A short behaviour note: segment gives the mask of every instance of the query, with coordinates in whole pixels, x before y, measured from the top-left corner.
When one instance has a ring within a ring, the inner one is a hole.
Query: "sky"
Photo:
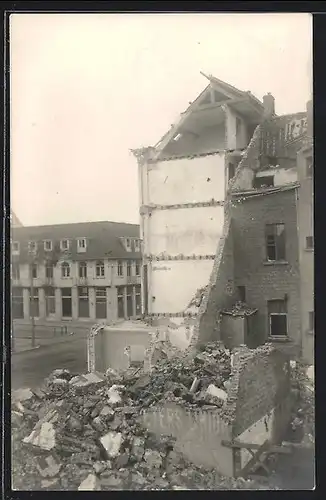
[[[260,99],[269,91],[274,95],[277,115],[302,111],[312,94],[312,16],[308,14],[186,14],[26,14],[12,14],[10,18],[11,108],[11,207],[24,225],[37,225],[107,220],[139,223],[137,162],[129,149],[155,144],[208,83],[199,71],[211,74],[242,90],[249,90]]]

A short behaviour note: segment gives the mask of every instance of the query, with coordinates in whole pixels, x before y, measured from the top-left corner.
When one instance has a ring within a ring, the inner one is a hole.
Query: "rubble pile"
[[[204,350],[193,357],[183,358],[176,357],[162,360],[155,365],[150,375],[143,375],[133,386],[127,383],[128,391],[140,404],[144,408],[168,401],[182,402],[182,404],[190,407],[216,406],[221,407],[226,399],[226,386],[231,373],[231,359],[230,352],[219,343],[211,343],[206,345]]]
[[[190,405],[221,404],[224,396],[223,384],[230,374],[230,354],[215,344],[211,344],[191,360],[171,360],[160,363],[149,376],[138,369],[128,370],[121,374],[109,369],[105,375],[94,373],[75,375],[66,370],[55,370],[38,390],[23,389],[12,394],[12,488],[20,490],[160,490],[183,489],[267,489],[254,481],[221,477],[216,471],[199,468],[188,462],[174,450],[173,438],[162,436],[159,440],[138,423],[137,418],[141,409],[171,397]]]
[[[307,367],[297,362],[292,366],[291,373],[291,390],[294,397],[294,402],[290,426],[291,437],[293,441],[302,442],[309,445],[313,445],[315,440],[315,404],[314,385],[310,378],[307,375]]]

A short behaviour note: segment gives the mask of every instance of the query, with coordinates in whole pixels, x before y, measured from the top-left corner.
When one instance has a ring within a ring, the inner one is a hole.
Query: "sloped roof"
[[[161,138],[156,144],[153,149],[156,150],[156,155],[159,155],[164,149],[169,142],[177,133],[179,129],[204,95],[212,86],[220,89],[226,92],[227,96],[230,100],[230,104],[232,104],[232,99],[244,98],[248,102],[254,105],[255,109],[259,108],[259,112],[263,112],[263,104],[252,94],[247,91],[242,91],[223,81],[213,76],[208,76],[201,72],[204,77],[208,79],[210,83],[205,88],[179,117],[179,118]],[[137,155],[142,152],[136,149],[132,152]]]
[[[12,229],[12,240],[20,242],[20,253],[19,260],[21,261],[28,258],[28,241],[36,241],[41,243],[38,246],[39,257],[42,258],[52,253],[43,251],[43,240],[53,240],[54,252],[59,252],[60,244],[60,240],[67,239],[71,240],[68,258],[75,260],[118,259],[140,259],[140,252],[135,252],[134,246],[132,246],[132,251],[128,252],[125,248],[122,241],[123,238],[140,239],[140,234],[139,225],[124,223],[106,221],[88,222],[67,224],[36,226],[26,226]],[[83,253],[77,253],[77,238],[87,238],[87,250]]]
[[[11,215],[11,223],[13,227],[22,227],[23,225],[14,212],[12,210]]]

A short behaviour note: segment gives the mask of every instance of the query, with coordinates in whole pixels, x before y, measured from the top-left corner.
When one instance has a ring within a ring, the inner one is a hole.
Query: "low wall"
[[[170,435],[176,439],[175,448],[196,465],[217,469],[221,474],[229,476],[237,475],[250,459],[252,455],[244,449],[235,449],[222,445],[222,440],[261,444],[268,440],[275,444],[282,439],[291,416],[290,378],[289,363],[286,357],[268,344],[253,350],[243,347],[236,349],[234,355],[232,373],[227,390],[228,394],[227,400],[221,409],[188,409],[180,404],[169,402],[163,406],[144,410],[139,417],[142,424],[156,435]]]
[[[221,445],[221,440],[230,440],[231,436],[231,428],[229,424],[223,421],[219,415],[218,410],[190,410],[179,405],[171,402],[160,408],[155,408],[144,410],[140,417],[142,424],[150,431],[158,435],[169,435],[176,439],[175,448],[196,465],[211,468],[215,468],[225,475],[229,476],[233,476],[233,451]]]

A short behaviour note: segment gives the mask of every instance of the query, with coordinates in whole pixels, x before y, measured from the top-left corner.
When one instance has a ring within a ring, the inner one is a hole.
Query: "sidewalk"
[[[14,355],[25,352],[55,344],[68,343],[84,338],[86,343],[87,335],[87,329],[83,330],[77,330],[73,334],[52,336],[52,337],[35,337],[35,348],[32,347],[32,342],[31,337],[15,337],[14,342],[14,349],[15,350],[11,349],[11,354]]]

